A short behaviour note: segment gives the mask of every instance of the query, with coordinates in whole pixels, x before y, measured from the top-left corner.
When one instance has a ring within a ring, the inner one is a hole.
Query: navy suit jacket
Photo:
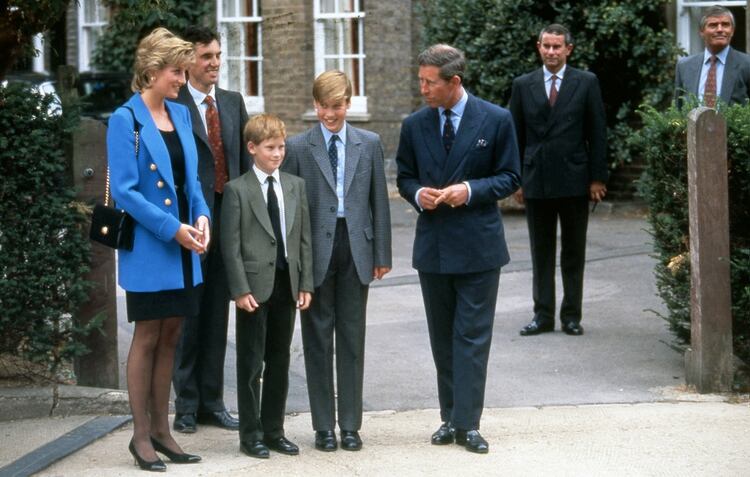
[[[514,120],[523,162],[522,188],[525,198],[536,199],[588,196],[591,181],[607,182],[608,172],[606,157],[606,117],[597,76],[592,73],[574,68],[568,65],[565,72],[554,108],[550,107],[544,83],[543,69],[539,68],[513,80],[510,108]]]
[[[400,194],[419,211],[413,251],[413,267],[421,272],[450,274],[479,272],[498,269],[509,262],[502,221],[497,201],[510,195],[520,186],[519,155],[512,118],[507,110],[476,97],[470,94],[450,154],[446,154],[442,141],[437,108],[424,108],[407,117],[402,125],[397,156],[398,174],[397,183]],[[422,210],[415,201],[415,195],[421,187],[441,188],[466,181],[471,189],[470,201],[464,206],[453,208],[443,203],[431,211]]]

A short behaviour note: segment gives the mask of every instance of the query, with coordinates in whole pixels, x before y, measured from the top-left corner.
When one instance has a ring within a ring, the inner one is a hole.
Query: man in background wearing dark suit
[[[598,80],[594,74],[567,66],[566,62],[574,47],[569,31],[561,25],[553,24],[542,29],[537,44],[543,67],[514,79],[510,104],[523,160],[522,187],[515,195],[516,200],[525,204],[532,254],[534,314],[533,320],[519,332],[523,337],[553,331],[555,320],[555,273],[557,224],[560,220],[561,250],[560,264],[564,293],[560,313],[563,331],[569,335],[583,335],[581,319],[588,208],[588,201],[601,201],[606,193],[605,181],[608,177],[606,158],[606,120]]]
[[[488,445],[479,432],[480,420],[483,409],[487,368],[501,267],[509,262],[502,221],[497,201],[512,194],[519,186],[519,155],[512,119],[508,111],[469,94],[463,88],[465,61],[463,53],[454,47],[440,44],[430,47],[418,56],[420,91],[428,106],[412,114],[403,121],[397,155],[399,193],[419,212],[413,251],[413,266],[418,270],[426,314],[433,356],[437,371],[440,412],[443,423],[433,435],[431,442],[436,445],[457,443],[472,452],[487,453]]]
[[[750,56],[736,50],[730,46],[735,27],[734,16],[729,9],[719,6],[713,6],[705,10],[700,22],[700,33],[705,45],[704,51],[679,60],[676,67],[675,80],[675,100],[677,107],[681,107],[685,98],[695,97],[703,105],[713,108],[720,102],[727,104],[746,104],[750,95]]]
[[[248,118],[242,95],[218,88],[221,48],[218,35],[210,29],[195,26],[187,29],[182,38],[195,44],[197,60],[189,69],[188,83],[179,91],[178,101],[189,108],[199,156],[198,171],[205,199],[212,212],[211,232],[214,243],[203,262],[204,287],[199,316],[188,317],[184,322],[182,336],[176,352],[173,380],[176,395],[174,429],[179,432],[191,433],[196,431],[197,423],[213,425],[231,430],[239,429],[239,421],[228,413],[223,400],[224,373],[229,303],[230,299],[225,268],[220,251],[220,223],[223,189],[225,182],[240,176],[250,168],[250,157],[242,142],[242,130]]]

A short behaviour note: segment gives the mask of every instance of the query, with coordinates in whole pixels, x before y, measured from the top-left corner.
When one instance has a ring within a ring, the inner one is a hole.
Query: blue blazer
[[[402,124],[399,146],[396,159],[398,167],[397,183],[400,194],[419,211],[413,253],[413,267],[420,271],[430,273],[473,273],[498,269],[510,261],[497,201],[508,196],[518,189],[520,181],[519,154],[512,118],[507,110],[470,95],[450,153],[446,154],[441,137],[438,112],[436,108],[424,108],[407,117]],[[466,181],[472,190],[469,202],[466,206],[452,208],[444,203],[432,211],[422,211],[415,201],[415,195],[421,187],[441,188]]]
[[[107,146],[112,195],[118,207],[128,212],[136,221],[133,251],[118,250],[119,285],[128,291],[147,292],[184,288],[180,246],[174,237],[180,226],[176,194],[170,158],[165,143],[140,95],[136,93],[110,117],[107,134]],[[192,224],[200,215],[211,216],[202,194],[197,172],[198,160],[189,111],[185,106],[167,101],[166,106],[178,135],[184,151],[186,176],[185,192],[188,200],[188,212]],[[200,262],[198,255],[192,252],[192,263],[194,286],[202,282]],[[131,108],[140,127],[139,154],[135,157],[133,114],[125,107]]]

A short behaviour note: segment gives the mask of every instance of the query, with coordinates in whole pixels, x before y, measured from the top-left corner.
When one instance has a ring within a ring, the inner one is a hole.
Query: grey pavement
[[[440,448],[429,445],[429,436],[439,423],[435,376],[417,276],[409,264],[416,213],[402,199],[392,199],[394,264],[393,272],[370,288],[364,397],[366,413],[362,434],[366,446],[360,453],[320,453],[313,449],[299,331],[293,341],[287,435],[301,446],[300,457],[273,456],[261,462],[239,454],[236,434],[202,426],[196,435],[177,437],[186,450],[204,455],[204,463],[185,467],[169,465],[169,472],[176,475],[240,475],[255,471],[270,475],[423,475],[436,473],[510,475],[750,475],[750,407],[746,396],[697,396],[685,388],[683,357],[670,346],[672,338],[658,313],[665,310],[656,294],[647,224],[639,208],[617,204],[598,208],[590,219],[584,299],[584,337],[570,337],[558,331],[535,337],[519,337],[518,332],[531,318],[531,272],[526,225],[522,214],[504,214],[512,261],[502,272],[489,368],[482,431],[492,447],[489,455],[475,456],[455,446]],[[138,475],[126,450],[131,431],[128,424],[43,471],[40,475]],[[0,423],[0,467],[46,441],[39,436],[26,443],[21,435],[46,424],[45,435],[50,441],[86,419],[70,411],[51,418]],[[225,372],[226,404],[236,410],[235,347],[232,321]],[[123,370],[132,328],[121,313],[119,331],[121,361]],[[9,404],[0,388],[0,419]],[[78,414],[84,414],[88,405],[80,405]],[[124,298],[120,296],[120,310],[124,313]]]

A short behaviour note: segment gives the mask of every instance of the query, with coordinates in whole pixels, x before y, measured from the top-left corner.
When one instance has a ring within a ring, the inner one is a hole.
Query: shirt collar
[[[546,66],[547,65],[543,65],[544,79],[545,83],[549,81],[553,75],[553,73],[548,70]],[[564,76],[565,71],[567,67],[566,63],[555,75],[557,76],[558,80],[562,81]]]
[[[724,65],[726,64],[727,57],[731,46],[728,45],[716,55],[717,59]],[[708,63],[711,56],[712,55],[708,49],[704,49],[704,64]]]
[[[460,119],[463,115],[468,99],[468,95],[466,91],[462,87],[462,95],[458,102],[450,108],[453,116]],[[442,116],[446,108],[442,107],[438,107],[438,113]]]
[[[334,133],[330,131],[320,122],[320,126],[326,145],[330,144],[331,137],[335,134],[337,135],[344,146],[346,145],[346,133],[347,125],[346,121],[345,121],[340,131]]]
[[[270,176],[265,172],[256,167],[256,165],[253,165],[253,170],[261,185],[262,184],[266,183],[267,179]],[[277,184],[280,184],[280,176],[279,169],[275,169],[271,175],[274,179]]]
[[[211,96],[215,103],[216,102],[215,91],[215,86],[212,86],[210,92],[206,94],[193,87],[189,81],[187,83],[188,89],[196,104],[202,104],[207,96]]]

